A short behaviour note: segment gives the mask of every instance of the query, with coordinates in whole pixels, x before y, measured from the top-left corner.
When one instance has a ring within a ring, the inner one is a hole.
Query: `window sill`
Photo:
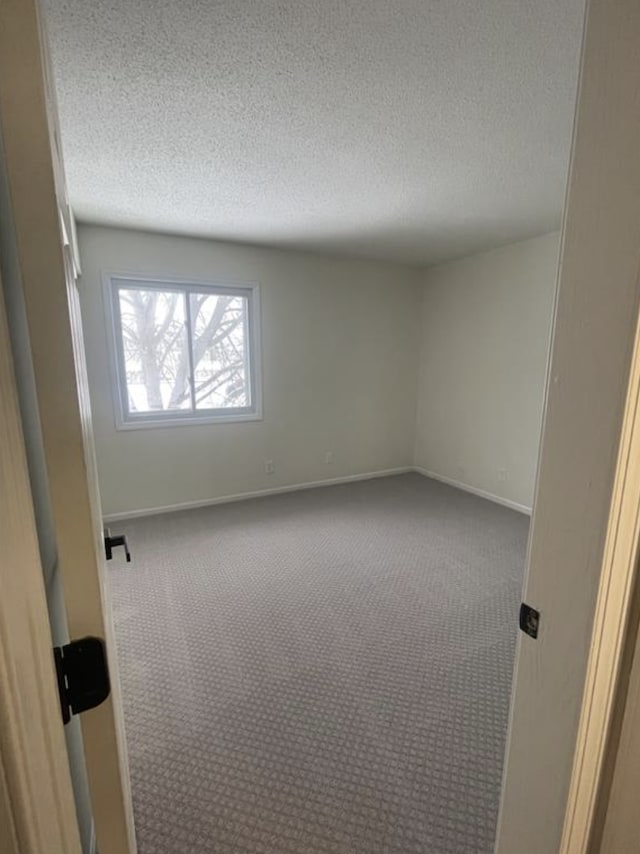
[[[210,416],[212,415],[194,416],[179,418],[159,418],[124,421],[118,420],[116,424],[116,430],[122,431],[181,427],[236,423],[243,422],[259,421],[263,420],[262,412],[247,413]]]

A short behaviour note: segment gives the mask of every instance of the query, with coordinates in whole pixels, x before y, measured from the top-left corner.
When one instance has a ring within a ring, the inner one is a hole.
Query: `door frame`
[[[612,781],[606,768],[614,759],[630,676],[625,663],[633,653],[638,628],[633,599],[638,584],[638,547],[640,540],[640,325],[635,340],[630,379],[601,574],[583,699],[560,854],[582,854],[599,849],[598,837],[603,828],[604,814]]]
[[[547,382],[544,419],[523,599],[542,613],[537,641],[521,633],[518,642],[496,850],[496,854],[511,854],[527,841],[528,854],[582,854],[587,851],[602,774],[633,586],[638,535],[637,501],[640,494],[640,473],[637,468],[639,371],[638,318],[640,287],[640,67],[636,58],[640,36],[640,7],[637,0],[588,0],[586,12],[571,159],[563,221],[554,324]]]
[[[604,548],[598,559],[599,587],[591,632],[591,647],[577,741],[564,746],[573,760],[571,785],[566,804],[561,854],[587,854],[597,804],[603,800],[602,782],[625,644],[637,556],[640,495],[640,418],[640,346],[637,333],[638,309],[636,301],[633,315],[612,318],[606,333],[614,340],[619,334],[628,339],[632,325],[636,342],[627,354],[628,378],[620,385],[620,375],[608,378],[620,387],[621,403],[616,433],[618,451],[610,476],[591,484],[598,508],[587,518],[590,525],[597,524]],[[634,203],[620,191],[620,209],[610,205],[616,199],[607,195],[608,214],[638,221],[639,230],[628,228],[611,244],[596,217],[586,218],[587,184],[606,180],[608,168],[620,169],[620,150],[611,144],[613,132],[636,134],[639,129],[632,110],[636,78],[630,73],[625,52],[616,50],[621,28],[637,25],[637,0],[591,0],[587,13],[587,31],[592,42],[585,41],[581,77],[602,78],[604,87],[586,90],[581,84],[572,163],[563,231],[560,287],[565,287],[570,258],[593,257],[594,245],[610,260],[609,275],[622,275],[634,262],[638,272],[640,264],[640,193]],[[0,717],[0,817],[8,808],[15,831],[28,825],[47,830],[47,851],[55,850],[50,843],[52,827],[65,839],[59,851],[74,852],[76,819],[70,811],[70,784],[61,761],[61,726],[50,726],[52,745],[39,740],[26,756],[18,728]],[[31,57],[31,79],[11,79],[11,64],[24,49],[25,27],[32,31],[37,10],[34,0],[0,0],[0,34],[0,95],[4,112],[8,102],[16,119],[35,136],[40,161],[51,140],[40,122],[34,130],[33,114],[44,108],[43,73],[39,57]],[[51,719],[54,690],[51,660],[45,667],[44,642],[48,623],[42,588],[36,584],[8,587],[0,599],[0,618],[28,605],[32,615],[30,625],[41,646],[7,645],[0,660],[0,697],[12,697],[17,666],[28,667],[41,676],[43,688],[33,693],[31,705],[43,728]],[[21,211],[22,233],[21,264],[31,269],[24,286],[34,315],[49,270],[35,269],[36,239],[28,240],[29,230],[43,229],[53,240],[59,211],[39,210],[41,200],[34,192],[29,208]],[[593,399],[589,425],[565,414],[563,422],[549,418],[555,381],[553,362],[545,411],[545,431],[542,455],[556,441],[570,441],[572,431],[587,430],[595,437],[607,415],[598,399]],[[588,324],[601,307],[594,289],[592,303],[583,303],[574,320],[558,301],[553,346],[563,345],[566,360],[580,361],[584,340],[570,323]],[[34,140],[24,136],[9,141],[14,160],[13,180],[25,198],[42,180],[51,194],[55,180],[50,170],[39,176],[19,174],[20,145],[34,145]],[[44,434],[51,453],[60,452],[54,428],[58,403],[50,391],[40,390]],[[614,128],[579,122],[595,106],[601,106],[613,93]],[[39,785],[62,793],[56,802],[35,800],[23,777],[31,767],[38,767]],[[552,511],[539,481],[533,520]],[[43,327],[61,314],[61,306],[50,300],[41,310]],[[79,607],[69,617],[73,634],[86,625]],[[0,388],[5,380],[9,357],[5,348],[0,349]],[[640,164],[630,153],[623,163],[635,181]],[[43,852],[36,836],[16,851]],[[95,734],[98,719],[88,712],[82,724]],[[590,170],[576,167],[575,152],[579,145]],[[113,764],[117,751],[116,744],[105,744],[105,758]],[[118,694],[105,713],[121,718]],[[75,535],[79,523],[66,517],[62,526]],[[62,356],[67,370],[73,360],[70,343]],[[121,768],[113,770],[127,792],[128,782]],[[33,358],[42,365],[49,355],[41,349]],[[51,486],[59,489],[64,477],[59,471]],[[66,388],[62,398],[67,401],[78,391]],[[85,543],[90,521],[83,519]],[[93,793],[99,771],[94,767],[92,789]],[[18,532],[20,519],[8,519]],[[608,406],[611,398],[603,393],[603,403]],[[135,844],[129,836],[129,852]]]
[[[640,833],[640,817],[637,806],[637,794],[640,784],[640,594],[639,579],[636,571],[633,599],[612,715],[599,790],[597,794],[591,835],[588,848],[589,854],[606,854],[610,852],[624,852],[636,850]]]
[[[7,854],[80,854],[81,847],[53,660],[51,635],[28,470],[3,295],[0,287],[0,509],[0,540],[2,547],[0,566],[0,737],[0,849]]]
[[[132,803],[113,624],[104,565],[105,556],[86,371],[72,248],[66,244],[74,229],[67,198],[57,117],[57,104],[39,0],[0,0],[0,117],[19,268],[25,304],[61,580],[70,639],[91,635],[105,640],[109,662],[111,694],[100,706],[82,714],[80,720],[97,845],[102,854],[136,854]]]

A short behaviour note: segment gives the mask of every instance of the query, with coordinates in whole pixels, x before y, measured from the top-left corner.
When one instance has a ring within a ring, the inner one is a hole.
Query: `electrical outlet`
[[[508,478],[508,473],[506,469],[503,468],[498,470],[498,480],[501,482],[506,482]]]
[[[334,463],[334,456],[333,452],[329,451],[327,451],[325,455],[325,462],[328,466],[329,465]]]
[[[273,474],[275,470],[273,460],[266,460],[264,465],[265,473],[268,474]]]

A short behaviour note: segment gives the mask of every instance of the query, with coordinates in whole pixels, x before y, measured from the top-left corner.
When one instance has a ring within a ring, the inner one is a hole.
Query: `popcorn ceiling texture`
[[[584,2],[580,0],[484,0],[398,0],[219,0],[212,2],[161,0],[45,0],[59,99],[63,145],[71,200],[78,220],[426,264],[549,231],[558,226],[566,182]]]

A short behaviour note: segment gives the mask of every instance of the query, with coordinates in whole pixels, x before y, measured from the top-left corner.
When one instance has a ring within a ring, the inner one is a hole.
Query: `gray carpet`
[[[495,830],[528,523],[527,517],[414,474],[410,474],[120,523],[133,551],[132,565],[119,558],[110,564],[138,839],[140,854],[383,854],[490,854]]]

